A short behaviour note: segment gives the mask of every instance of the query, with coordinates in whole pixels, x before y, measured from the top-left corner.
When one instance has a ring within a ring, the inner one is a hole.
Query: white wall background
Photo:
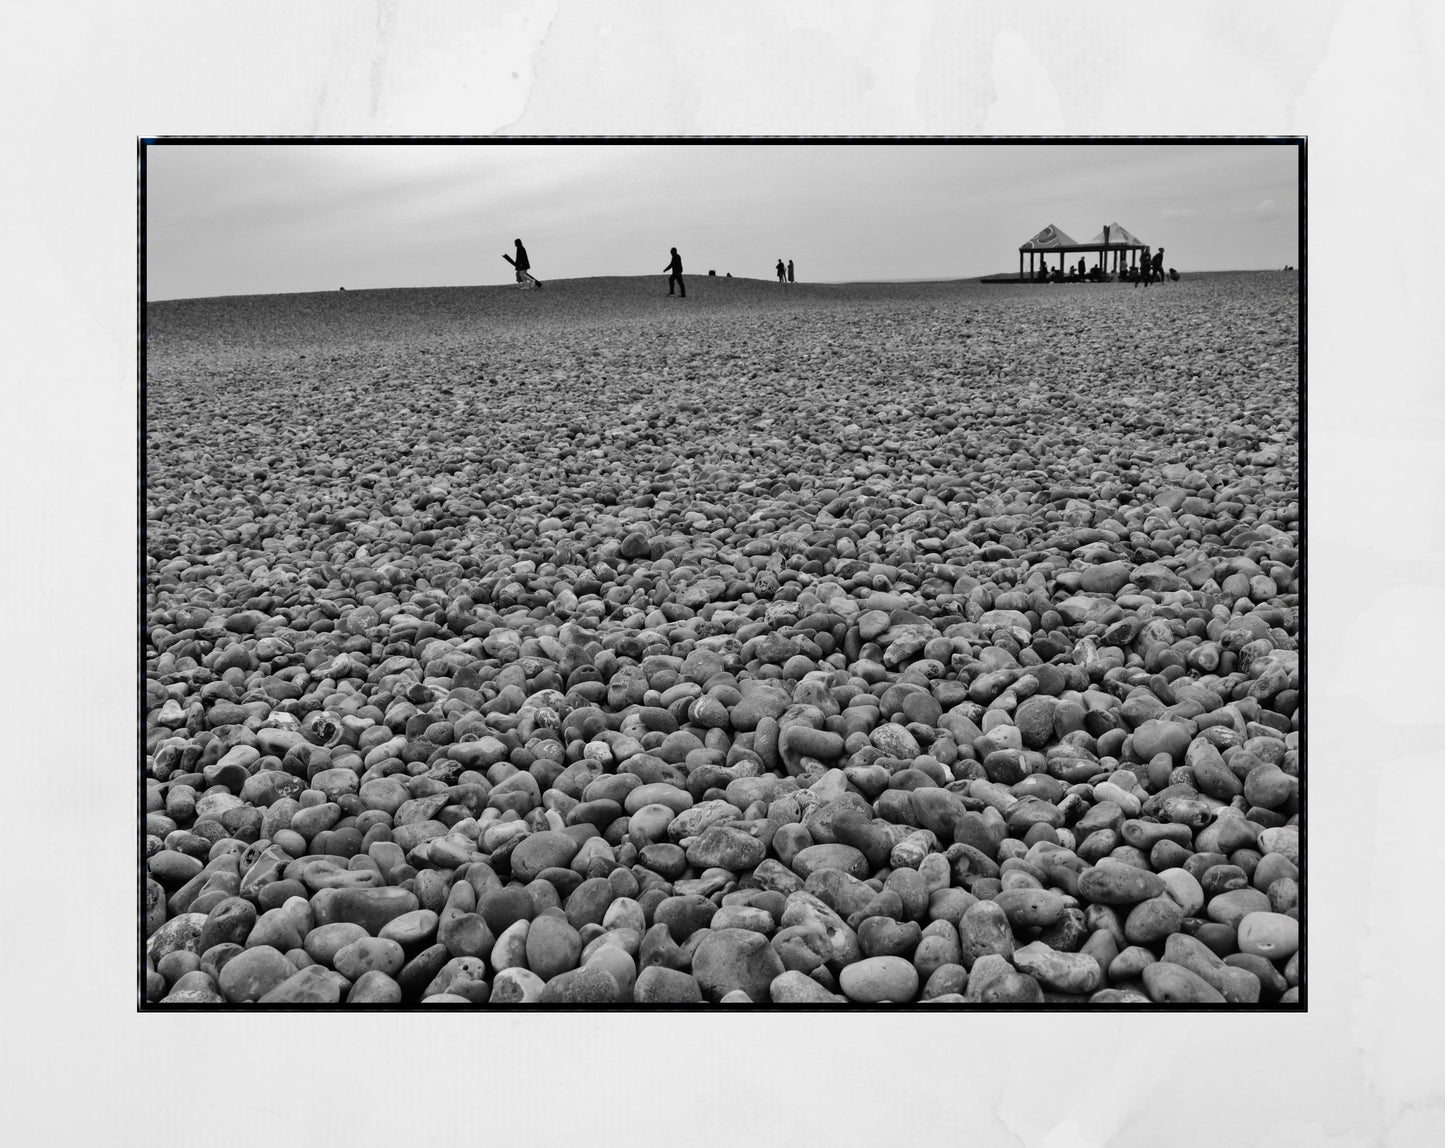
[[[1434,869],[1445,716],[1437,669],[1445,633],[1439,528],[1445,410],[1441,395],[1438,254],[1370,242],[1434,236],[1441,203],[1438,136],[1445,16],[1422,0],[1055,4],[826,0],[397,3],[393,0],[109,3],[6,5],[0,23],[6,273],[0,280],[0,323],[10,416],[1,421],[8,747],[4,769],[2,1118],[14,1143],[193,1144],[429,1142],[871,1144],[905,1141],[1063,1148],[1139,1144],[1357,1148],[1445,1142],[1440,901]],[[1309,867],[1309,1015],[643,1015],[139,1016],[134,1012],[134,770],[136,573],[135,140],[141,134],[466,134],[501,133],[1177,134],[1304,133],[1309,136]]]

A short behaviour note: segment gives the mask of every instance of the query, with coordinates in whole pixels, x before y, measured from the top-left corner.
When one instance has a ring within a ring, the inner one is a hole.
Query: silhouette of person
[[[1161,247],[1153,256],[1152,267],[1152,271],[1153,277],[1157,278],[1162,283],[1164,279],[1163,268],[1163,258],[1165,249]]]
[[[792,284],[795,280],[794,273],[794,266],[793,262],[790,258],[787,263],[787,281]]]
[[[1135,282],[1136,288],[1141,281],[1146,287],[1150,285],[1152,280],[1152,265],[1151,252],[1149,246],[1143,246],[1138,277]]]
[[[781,257],[776,264],[776,272],[779,283],[782,284],[786,282],[786,267]]]
[[[686,297],[685,285],[682,276],[683,268],[682,259],[674,246],[671,250],[671,260],[665,269],[670,272],[669,283],[669,295],[674,295],[674,283],[682,298]]]
[[[1176,269],[1171,267],[1168,272],[1170,280],[1174,282],[1179,281],[1180,276]]]
[[[514,260],[516,282],[525,287],[529,279],[530,262],[525,248],[519,237],[514,241],[516,252]]]

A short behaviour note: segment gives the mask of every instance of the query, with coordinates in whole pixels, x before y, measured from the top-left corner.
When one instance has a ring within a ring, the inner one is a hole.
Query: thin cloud
[[[1167,220],[1185,219],[1193,217],[1197,214],[1194,209],[1186,207],[1166,207],[1161,210],[1161,217]]]

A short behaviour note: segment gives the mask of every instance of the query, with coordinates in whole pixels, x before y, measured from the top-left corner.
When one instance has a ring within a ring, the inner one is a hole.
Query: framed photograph
[[[137,775],[138,1008],[674,1010],[1305,1010],[1305,976],[1305,141],[1301,138],[158,139],[139,141],[143,459]]]

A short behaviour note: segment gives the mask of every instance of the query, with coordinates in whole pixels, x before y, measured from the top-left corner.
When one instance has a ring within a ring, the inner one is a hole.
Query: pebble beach
[[[1208,273],[1158,285],[794,284],[688,275],[688,298],[668,298],[665,276],[556,280],[537,291],[495,287],[353,291],[152,302],[146,309],[140,997],[146,1005],[601,1006],[1289,1006],[1301,1003],[1300,294],[1293,272]]]

